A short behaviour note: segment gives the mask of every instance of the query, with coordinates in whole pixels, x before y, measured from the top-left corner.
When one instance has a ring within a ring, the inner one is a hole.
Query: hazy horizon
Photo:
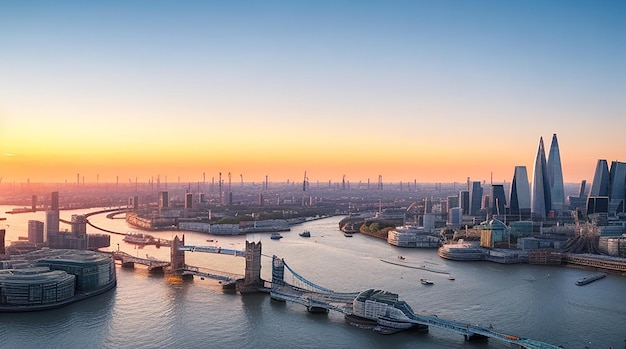
[[[623,161],[623,134],[626,127],[626,3],[618,1],[443,2],[421,1],[361,2],[316,1],[312,2],[167,2],[163,1],[53,2],[0,2],[0,176],[3,183],[75,183],[77,173],[88,183],[123,183],[168,177],[168,182],[197,182],[231,172],[236,183],[242,173],[245,182],[302,180],[305,170],[310,181],[368,181],[423,183],[463,183],[467,179],[510,183],[516,165],[526,165],[530,177],[541,136],[548,152],[552,133],[558,136],[564,179],[568,183],[591,182],[598,159]]]

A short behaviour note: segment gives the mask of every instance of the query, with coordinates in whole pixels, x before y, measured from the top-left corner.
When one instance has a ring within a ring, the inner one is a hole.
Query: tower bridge
[[[151,270],[169,266],[171,271],[182,276],[198,276],[220,280],[225,288],[235,288],[242,294],[252,292],[268,292],[273,300],[293,302],[304,305],[311,312],[337,311],[352,319],[356,318],[373,324],[375,332],[389,334],[414,327],[426,329],[433,327],[444,329],[462,335],[468,340],[493,338],[510,344],[515,348],[538,349],[556,349],[560,347],[546,343],[505,333],[490,326],[483,326],[443,319],[436,316],[418,314],[413,311],[409,304],[399,299],[397,294],[381,290],[369,290],[350,292],[337,292],[319,285],[303,277],[287,265],[284,260],[276,256],[272,256],[272,273],[271,288],[265,288],[265,281],[260,278],[261,260],[261,242],[246,242],[246,249],[242,251],[210,246],[189,246],[184,244],[184,236],[180,240],[177,235],[172,242],[170,262],[138,258],[122,252],[115,252],[116,257],[126,263],[136,263],[148,265]],[[244,275],[230,274],[205,268],[190,266],[185,263],[185,255],[186,251],[193,252],[213,253],[245,257],[246,262]],[[285,281],[285,273],[290,273],[291,284]]]

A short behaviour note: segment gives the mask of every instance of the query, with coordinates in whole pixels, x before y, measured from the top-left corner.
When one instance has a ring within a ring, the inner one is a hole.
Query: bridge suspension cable
[[[308,286],[320,291],[328,293],[332,293],[335,292],[331,290],[318,285],[306,279],[300,275],[291,268],[290,268],[288,264],[283,260],[284,265],[299,281]]]

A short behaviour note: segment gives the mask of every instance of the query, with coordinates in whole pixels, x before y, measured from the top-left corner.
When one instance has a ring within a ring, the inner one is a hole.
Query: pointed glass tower
[[[551,197],[551,209],[558,211],[562,211],[565,207],[565,203],[564,186],[562,170],[559,147],[556,134],[553,134],[547,162],[547,170],[549,181],[549,185]]]
[[[533,178],[531,188],[531,212],[545,218],[547,213],[551,210],[551,196],[549,184],[543,139],[540,138],[539,146],[533,170]]]

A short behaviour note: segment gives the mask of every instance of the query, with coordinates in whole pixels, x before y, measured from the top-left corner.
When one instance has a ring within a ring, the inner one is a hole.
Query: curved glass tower
[[[543,218],[545,218],[547,213],[551,210],[551,194],[549,184],[543,139],[540,138],[539,146],[533,170],[533,178],[531,188],[531,210],[533,214],[539,215]]]
[[[547,162],[547,170],[549,181],[549,185],[551,197],[551,209],[558,211],[562,211],[565,207],[565,203],[564,186],[562,170],[559,147],[556,134],[553,134]]]

